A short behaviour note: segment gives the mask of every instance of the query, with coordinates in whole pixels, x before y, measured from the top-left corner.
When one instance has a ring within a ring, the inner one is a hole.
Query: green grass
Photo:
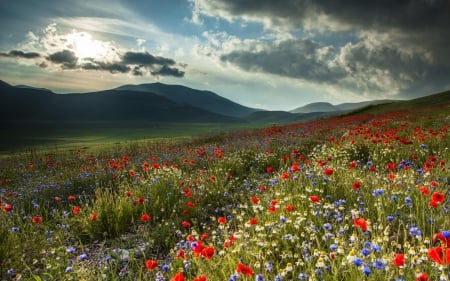
[[[55,149],[48,144],[23,152],[5,153],[0,160],[0,280],[172,280],[178,274],[190,281],[205,275],[208,281],[239,280],[415,280],[420,272],[429,275],[429,280],[449,280],[448,262],[440,265],[429,254],[438,248],[445,249],[446,242],[433,241],[434,234],[448,235],[450,202],[449,198],[450,142],[446,117],[450,114],[449,107],[435,107],[431,110],[421,107],[379,114],[365,114],[331,118],[302,123],[253,129],[218,128],[218,135],[203,131],[208,125],[197,127],[205,135],[182,137],[171,138],[127,139],[133,132],[117,142],[121,133],[111,134],[111,142],[100,138],[98,146],[92,138]],[[392,263],[398,254],[405,258],[404,265]],[[154,269],[145,268],[150,259],[159,263]],[[183,126],[171,128],[176,135]],[[34,224],[38,215],[43,221]]]

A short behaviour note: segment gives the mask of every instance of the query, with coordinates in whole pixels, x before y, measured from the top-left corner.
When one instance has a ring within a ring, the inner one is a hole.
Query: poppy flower
[[[254,204],[256,204],[260,202],[260,199],[257,197],[251,197],[251,202]]]
[[[41,216],[35,216],[32,218],[32,222],[36,225],[37,225],[41,224],[43,219],[42,218]]]
[[[96,213],[92,213],[91,217],[91,221],[96,221],[97,219],[97,214]]]
[[[238,274],[251,275],[255,274],[254,273],[254,272],[250,267],[245,265],[241,263],[238,263],[237,268],[236,270]]]
[[[206,276],[202,275],[202,276],[197,277],[192,280],[194,281],[207,281],[207,280]]]
[[[133,170],[129,170],[129,175],[130,177],[134,177],[136,174],[137,173]]]
[[[273,167],[270,167],[270,166],[266,168],[266,172],[269,173],[269,174],[274,172],[274,171]]]
[[[143,214],[140,219],[142,222],[146,222],[150,221],[151,217],[147,214]]]
[[[426,186],[421,186],[420,188],[419,186],[419,191],[425,196],[429,196],[430,192],[429,188]]]
[[[353,183],[352,188],[354,190],[359,190],[359,189],[361,186],[361,182],[359,181],[357,181]]]
[[[3,210],[6,212],[10,212],[13,208],[11,205],[7,204],[3,206]]]
[[[285,173],[282,173],[281,177],[280,175],[281,179],[285,180],[290,178],[290,176],[287,172],[283,172]]]
[[[324,170],[324,174],[327,176],[332,176],[333,174],[333,169],[329,168],[327,168]]]
[[[320,202],[320,197],[316,196],[317,195],[313,195],[309,197],[309,199],[311,202],[318,203]]]
[[[427,274],[423,272],[419,273],[416,276],[416,280],[419,281],[428,281],[429,277],[428,274]]]
[[[433,242],[434,244],[437,240],[438,238],[444,245],[444,247],[450,248],[450,231],[442,231],[433,235]]]
[[[403,267],[405,263],[405,258],[404,254],[397,253],[393,259],[392,262],[396,267]]]
[[[191,226],[190,222],[186,221],[183,221],[182,223],[182,227],[189,228]]]
[[[80,207],[78,206],[74,206],[72,211],[74,215],[78,215],[80,212]]]
[[[290,212],[294,210],[294,206],[290,204],[286,206],[285,209],[286,211]]]
[[[146,261],[146,265],[145,265],[147,269],[151,271],[155,269],[158,265],[158,261],[150,259]]]
[[[360,228],[364,231],[366,231],[368,227],[367,225],[367,221],[363,218],[359,218],[357,219],[353,219],[353,222],[355,226]]]
[[[219,224],[225,224],[227,221],[228,220],[224,217],[219,217],[217,220]]]
[[[440,247],[436,247],[428,249],[428,257],[440,265],[449,265],[450,263],[450,248]]]
[[[215,250],[214,251],[214,247],[210,246],[212,247],[204,248],[201,253],[203,257],[204,257],[208,260],[212,258],[214,254]]]
[[[172,281],[184,281],[185,279],[183,273],[179,272],[180,273],[175,274],[173,278],[169,280]]]
[[[77,198],[75,196],[71,195],[69,196],[68,197],[69,202],[70,201],[73,201]]]
[[[258,223],[258,219],[257,218],[253,218],[249,220],[248,223],[250,225],[254,225]]]
[[[436,202],[438,204],[443,203],[445,199],[445,195],[443,193],[439,192],[434,192],[431,196],[431,201]]]

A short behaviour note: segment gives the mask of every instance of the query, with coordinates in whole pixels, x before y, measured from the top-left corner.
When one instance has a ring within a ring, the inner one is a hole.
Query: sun
[[[86,32],[73,32],[67,36],[68,45],[70,48],[80,60],[87,59],[98,59],[103,57],[107,55],[107,50],[102,41],[94,40],[90,34]]]

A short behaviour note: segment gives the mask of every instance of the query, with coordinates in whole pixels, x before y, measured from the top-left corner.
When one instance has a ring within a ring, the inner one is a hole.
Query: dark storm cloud
[[[164,76],[183,77],[185,72],[176,67],[177,63],[172,59],[152,55],[147,52],[126,52],[119,61],[107,62],[96,60],[92,58],[80,60],[72,50],[62,50],[45,56],[45,61],[37,61],[36,65],[43,69],[48,67],[50,63],[56,65],[60,65],[63,70],[74,69],[105,71],[112,73],[130,73],[135,76],[142,76],[148,73],[155,76]],[[18,50],[13,50],[7,53],[0,53],[0,57],[11,58],[15,58],[38,59],[42,57],[39,53],[33,52],[25,52]],[[187,64],[178,64],[180,67],[185,68]]]
[[[266,45],[264,49],[256,52],[251,50],[239,51],[235,51],[221,56],[221,60],[225,62],[231,62],[246,70],[263,72],[318,82],[334,82],[344,76],[345,72],[338,67],[332,65],[332,61],[336,55],[336,51],[332,47],[326,46],[322,46],[310,40],[288,40],[278,44]]]
[[[151,74],[155,76],[166,76],[183,77],[185,73],[185,72],[180,70],[176,68],[170,67],[166,65],[165,64],[162,68],[156,71],[152,71]]]
[[[147,65],[145,66],[160,65],[174,65],[175,61],[172,59],[156,56],[151,55],[147,52],[126,52],[123,56],[122,61],[126,64]]]
[[[4,57],[21,58],[32,59],[39,58],[40,56],[40,54],[35,52],[25,52],[18,50],[12,50],[7,53],[0,53],[0,56]]]
[[[57,64],[61,64],[64,68],[70,69],[77,68],[77,63],[78,59],[75,54],[75,53],[69,50],[62,50],[64,51],[59,51],[49,55],[47,58],[50,62]]]
[[[244,70],[261,72],[302,79],[316,83],[324,83],[366,93],[373,92],[384,93],[388,90],[393,91],[400,95],[406,96],[431,86],[431,91],[442,90],[450,87],[450,53],[447,48],[450,44],[450,0],[404,0],[398,1],[384,0],[370,1],[350,0],[338,1],[316,0],[287,0],[282,2],[271,0],[198,0],[203,15],[248,21],[261,22],[267,28],[292,32],[307,30],[308,39],[291,39],[279,42],[259,41],[264,46],[255,51],[248,48],[243,41],[243,46],[236,45],[234,49],[220,54],[221,60],[236,65]],[[352,41],[336,43],[336,38],[346,33]],[[322,42],[325,37],[327,43]]]

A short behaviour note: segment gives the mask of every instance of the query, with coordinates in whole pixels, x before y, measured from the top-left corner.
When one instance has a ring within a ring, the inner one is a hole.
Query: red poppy
[[[365,219],[363,218],[359,218],[357,219],[353,219],[353,222],[355,226],[360,228],[364,231],[366,231],[368,226],[367,227],[367,223]]]
[[[145,198],[141,197],[139,197],[136,201],[141,204],[145,202]]]
[[[207,281],[207,280],[206,276],[202,275],[202,276],[197,277],[192,280],[193,281]]]
[[[227,221],[228,220],[224,217],[219,217],[217,220],[219,224],[225,224]]]
[[[359,190],[359,189],[361,186],[361,182],[359,181],[357,181],[353,183],[352,188],[354,190]]]
[[[331,168],[327,168],[324,170],[324,174],[327,176],[329,176],[333,175],[333,169]]]
[[[310,201],[315,203],[319,203],[321,199],[319,199],[321,198],[315,195],[311,195],[309,198]]]
[[[184,281],[185,279],[183,273],[179,272],[180,273],[175,274],[173,278],[169,280],[172,281]]]
[[[41,216],[35,216],[32,218],[32,222],[36,225],[37,225],[41,224],[43,220]]]
[[[73,211],[72,211],[74,215],[78,215],[80,212],[80,207],[78,206],[74,206],[73,209]]]
[[[187,202],[187,207],[191,208],[195,206],[195,205],[192,201],[188,201],[190,202]]]
[[[129,173],[130,177],[134,177],[136,174],[137,173],[133,170],[129,170]]]
[[[404,254],[397,253],[393,259],[392,262],[395,266],[399,267],[403,267],[405,263],[405,258]]]
[[[352,161],[349,165],[350,170],[351,169],[355,169],[353,168],[357,167],[358,163],[356,161]]]
[[[450,231],[442,231],[433,235],[433,244],[438,238],[444,245],[444,247],[450,248]]]
[[[55,196],[54,199],[56,202],[61,202],[62,200],[62,198],[58,196]]]
[[[251,202],[254,204],[256,204],[260,202],[260,199],[257,197],[251,197]]]
[[[273,173],[274,171],[273,167],[270,167],[270,166],[266,168],[266,172],[269,173]]]
[[[3,210],[6,212],[10,212],[13,208],[11,205],[7,204],[3,206]]]
[[[294,210],[294,206],[289,204],[289,206],[288,204],[285,208],[286,211],[290,212]]]
[[[189,228],[191,226],[190,222],[186,221],[183,221],[182,223],[182,227]]]
[[[426,186],[421,186],[420,188],[419,186],[419,191],[425,196],[429,196],[430,192],[429,188]]]
[[[91,216],[91,221],[96,221],[97,219],[97,214],[96,213],[92,213]]]
[[[181,249],[180,249],[177,254],[176,257],[177,258],[186,259],[186,257],[185,250]]]
[[[151,217],[147,214],[143,214],[140,219],[142,222],[146,222],[150,221]]]
[[[245,265],[241,263],[238,263],[237,268],[236,270],[238,274],[251,275],[255,274],[254,273],[252,269],[248,266]]]
[[[428,274],[427,274],[423,272],[419,273],[416,276],[416,280],[419,281],[428,281],[429,277]]]
[[[274,205],[272,205],[268,207],[267,210],[267,211],[272,213],[276,211],[276,206]]]
[[[214,254],[215,250],[214,251],[214,247],[210,246],[210,247],[203,249],[201,253],[203,257],[204,257],[208,260],[212,258]]]
[[[69,202],[70,201],[73,201],[77,198],[75,196],[71,195],[69,196],[68,197]]]
[[[257,218],[253,218],[249,220],[248,222],[249,223],[247,224],[254,225],[258,223],[258,219]]]
[[[132,192],[130,191],[126,191],[125,193],[126,197],[131,197],[132,196]]]
[[[439,204],[445,201],[445,195],[443,193],[439,192],[434,192],[431,196],[431,201],[436,202],[438,204]]]
[[[440,265],[449,265],[450,263],[450,248],[440,247],[436,247],[428,249],[428,257]]]
[[[290,176],[287,172],[283,172],[285,173],[282,173],[281,177],[280,175],[281,179],[285,180],[290,178]]]
[[[146,261],[146,265],[145,265],[147,269],[151,271],[155,269],[158,265],[158,261],[150,259]]]

